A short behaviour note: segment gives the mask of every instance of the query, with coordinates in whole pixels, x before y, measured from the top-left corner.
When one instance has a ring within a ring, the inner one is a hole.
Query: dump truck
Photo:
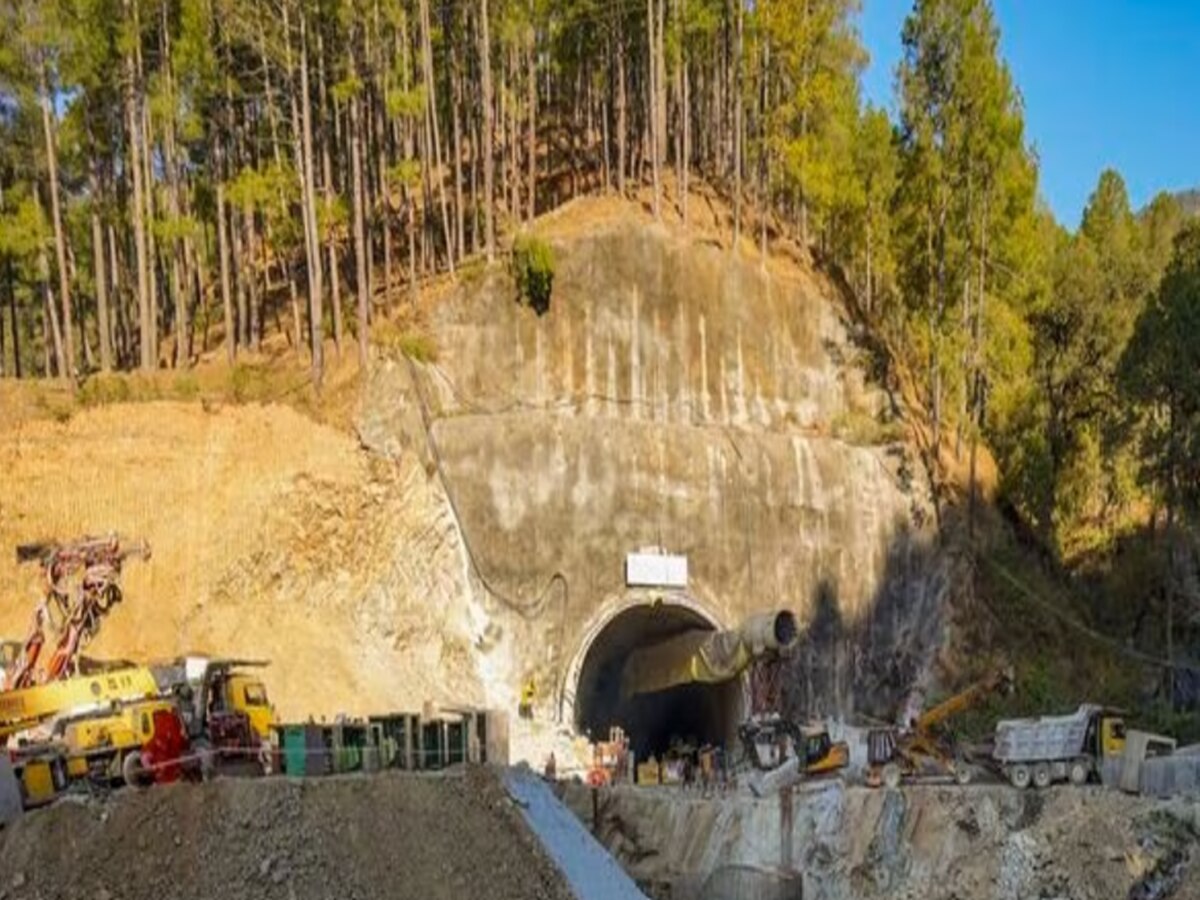
[[[1045,788],[1055,782],[1067,781],[1078,786],[1098,778],[1104,760],[1120,758],[1125,750],[1127,734],[1123,714],[1118,710],[1085,703],[1070,715],[1004,720],[996,724],[993,756],[1003,774],[1013,786],[1022,789],[1029,787]]]

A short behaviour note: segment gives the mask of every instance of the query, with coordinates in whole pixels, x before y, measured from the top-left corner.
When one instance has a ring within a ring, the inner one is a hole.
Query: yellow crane
[[[993,693],[1009,690],[1013,682],[1013,673],[1010,667],[991,674],[922,713],[902,728],[873,729],[868,735],[868,762],[866,780],[869,785],[896,787],[905,779],[927,774],[951,776],[962,785],[971,779],[971,770],[934,732],[935,726],[972,707]]]
[[[16,690],[0,692],[0,740],[30,730],[48,719],[71,713],[78,713],[120,702],[157,696],[170,686],[162,684],[151,667],[139,666],[50,682]]]

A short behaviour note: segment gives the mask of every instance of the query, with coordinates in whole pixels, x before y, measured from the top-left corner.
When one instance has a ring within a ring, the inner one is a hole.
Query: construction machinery
[[[1140,747],[1142,756],[1173,752],[1175,741],[1168,737],[1127,730],[1123,714],[1118,710],[1085,703],[1070,715],[1006,720],[998,722],[995,731],[993,757],[1010,783],[1021,790],[1028,787],[1045,788],[1055,782],[1066,781],[1079,786],[1099,777],[1106,762],[1118,760],[1126,755],[1127,743],[1134,742]]]
[[[106,711],[94,711],[58,720],[55,727],[55,737],[65,748],[68,779],[74,780],[85,778],[93,783],[141,785],[151,782],[167,783],[179,780],[182,773],[180,761],[189,748],[177,704],[171,699],[158,698],[115,703]]]
[[[616,782],[630,780],[630,771],[631,757],[628,739],[623,729],[614,725],[610,730],[608,740],[597,742],[593,745],[593,761],[587,772],[587,783],[592,786],[606,786]]]
[[[0,692],[0,740],[33,730],[43,723],[58,717],[105,710],[114,703],[155,697],[170,689],[170,673],[158,667],[139,666],[130,668],[65,679],[17,690]]]
[[[835,774],[849,765],[849,747],[844,741],[833,742],[825,723],[799,724],[776,714],[752,717],[739,725],[739,736],[746,756],[753,767],[761,771],[773,771],[793,757],[798,759],[798,773],[807,778]]]
[[[277,719],[262,680],[249,671],[269,665],[266,661],[221,659],[193,656],[178,660],[171,668],[172,691],[182,716],[186,736],[195,754],[200,758],[205,777],[218,767],[233,771],[242,770],[261,773],[272,765],[272,731]]]
[[[82,674],[80,651],[96,635],[106,615],[123,599],[119,579],[126,558],[149,558],[145,544],[127,546],[116,535],[68,542],[24,545],[18,548],[18,561],[40,561],[47,589],[36,610],[30,633],[23,643],[3,645],[4,689],[0,691],[0,743],[21,736],[10,760],[28,806],[51,798],[71,780],[85,778],[95,782],[140,784],[178,779],[181,761],[191,751],[211,769],[219,764],[247,761],[261,772],[275,716],[261,679],[248,670],[266,663],[193,657],[155,665],[118,664],[112,668],[92,663],[90,673]],[[54,649],[46,665],[38,667],[48,641]]]
[[[190,751],[206,765],[206,771],[239,768],[238,762],[261,773],[275,715],[261,679],[245,669],[266,665],[257,661],[215,660],[193,657],[159,665],[140,666],[55,681],[14,691],[0,692],[0,741],[19,734],[33,737],[38,759],[59,756],[68,779],[88,778],[102,783],[170,781],[179,777],[173,766]],[[53,720],[53,725],[38,735],[38,728]],[[25,776],[25,767],[17,760],[18,775]]]
[[[20,545],[17,549],[17,562],[39,562],[43,572],[46,593],[36,607],[28,635],[17,651],[7,650],[3,687],[4,691],[18,690],[77,674],[80,651],[96,636],[104,619],[123,598],[119,579],[125,561],[131,558],[148,559],[151,551],[145,543],[129,545],[114,534],[106,537],[88,537],[65,543],[49,542]],[[39,666],[48,638],[52,644],[52,652],[43,666]]]
[[[872,729],[867,735],[868,753],[866,784],[873,786],[885,785],[890,788],[898,787],[902,781],[926,777],[951,777],[960,784],[967,784],[973,776],[972,766],[957,753],[956,749],[934,731],[936,726],[972,707],[993,694],[1011,689],[1014,674],[1010,668],[1004,668],[984,678],[919,715],[910,718],[900,727]]]
[[[91,773],[103,763],[121,773],[126,754],[138,748],[130,735],[124,742],[114,744],[107,736],[112,732],[104,726],[88,731],[73,730],[65,735],[46,726],[53,720],[79,723],[94,717],[102,723],[112,719],[114,706],[159,697],[168,685],[151,667],[134,667],[115,671],[58,680],[17,690],[0,692],[0,745],[19,735],[21,739],[11,752],[12,767],[21,787],[26,805],[32,806],[47,802],[66,786],[71,778]]]

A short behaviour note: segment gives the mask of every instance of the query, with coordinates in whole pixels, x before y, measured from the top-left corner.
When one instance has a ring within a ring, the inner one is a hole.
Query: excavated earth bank
[[[790,842],[786,808],[779,797],[759,800],[744,792],[710,796],[675,788],[617,788],[601,792],[596,834],[647,892],[671,900],[736,900],[779,895],[780,871],[796,871],[791,888],[802,884],[804,900],[1152,900],[1195,900],[1200,897],[1200,801],[1159,801],[1097,788],[1053,788],[1044,792],[1018,792],[1004,785],[910,787],[898,792],[828,783],[799,788],[792,799]],[[565,788],[565,801],[590,826],[594,825],[591,790],[574,784]]]

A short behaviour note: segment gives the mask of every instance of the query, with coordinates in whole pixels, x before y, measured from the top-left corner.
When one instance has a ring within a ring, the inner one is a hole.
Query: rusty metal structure
[[[126,544],[115,534],[100,537],[86,537],[67,542],[43,542],[17,546],[18,563],[36,562],[42,567],[46,591],[36,607],[28,635],[4,672],[3,691],[17,690],[69,677],[77,673],[80,652],[97,634],[104,619],[123,598],[120,581],[123,565],[130,558],[145,560],[150,557],[150,548],[145,542]],[[39,663],[48,642],[52,649],[47,662],[39,669]]]

